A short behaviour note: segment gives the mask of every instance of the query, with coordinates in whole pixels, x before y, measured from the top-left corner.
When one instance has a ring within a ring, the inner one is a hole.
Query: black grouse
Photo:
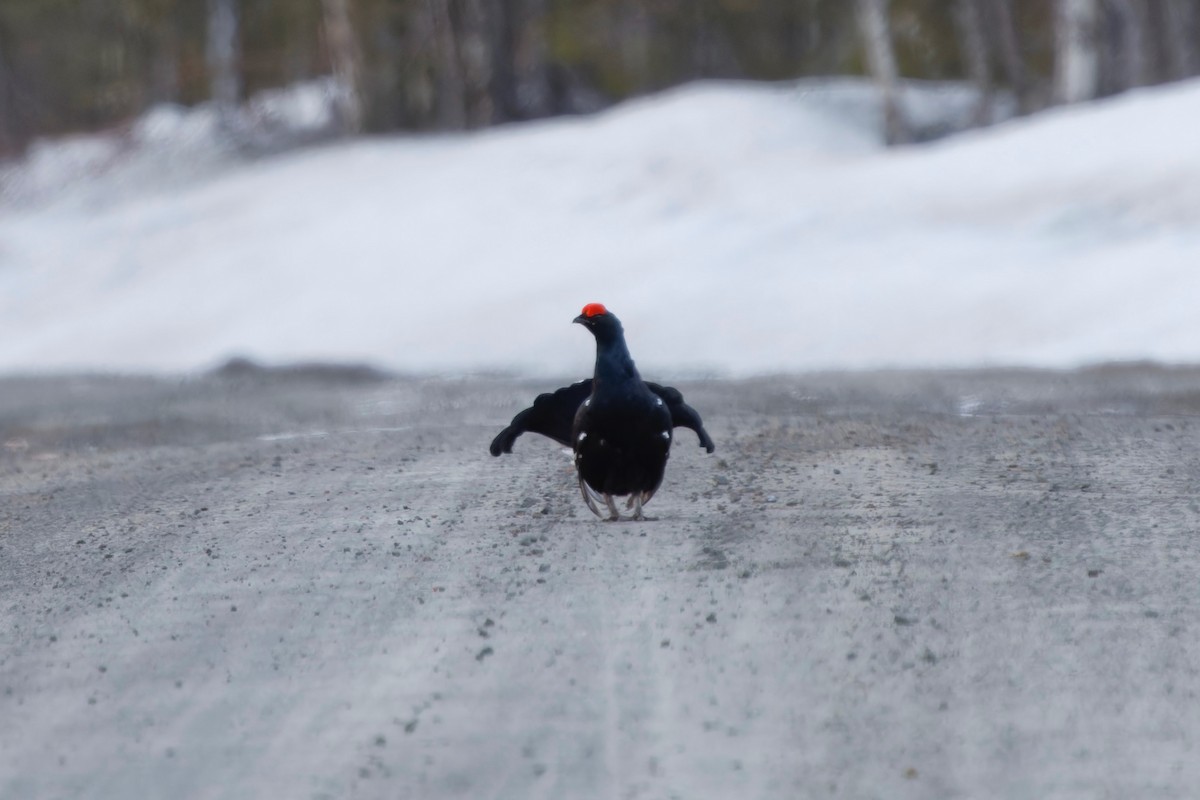
[[[642,507],[655,493],[662,481],[675,427],[686,427],[697,433],[701,445],[710,453],[716,449],[697,412],[685,403],[679,390],[642,380],[629,353],[620,321],[600,303],[589,303],[573,321],[586,327],[596,338],[596,357],[594,377],[537,397],[531,407],[519,412],[491,443],[490,451],[493,456],[510,453],[517,437],[526,432],[539,433],[573,449],[581,493],[589,508],[598,516],[603,516],[596,502],[601,499],[608,509],[610,522],[621,519],[613,497],[629,495],[626,507],[633,509],[633,520],[643,519]]]

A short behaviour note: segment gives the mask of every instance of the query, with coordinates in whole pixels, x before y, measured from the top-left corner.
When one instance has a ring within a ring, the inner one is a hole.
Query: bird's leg
[[[632,498],[634,505],[634,511],[632,519],[639,521],[649,519],[643,515],[644,492],[635,492]]]
[[[648,517],[642,513],[642,506],[646,505],[650,498],[648,492],[638,492],[630,499],[634,505],[634,516],[629,518],[634,519],[639,522],[654,522],[654,517]]]
[[[603,518],[603,515],[597,506],[582,476],[579,476],[579,484],[583,498],[591,511],[598,517]]]
[[[621,518],[616,505],[611,494],[604,494],[604,498],[611,515],[607,521],[619,521]]]

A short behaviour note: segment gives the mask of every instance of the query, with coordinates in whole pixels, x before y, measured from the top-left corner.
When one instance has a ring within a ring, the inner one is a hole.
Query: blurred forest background
[[[1200,4],[1194,0],[4,0],[0,5],[0,157],[18,155],[35,137],[81,131],[119,129],[155,103],[212,103],[232,120],[241,100],[260,90],[324,78],[335,95],[336,120],[329,135],[374,131],[469,129],[518,120],[595,110],[618,100],[699,78],[785,79],[803,76],[860,74],[872,76],[882,87],[891,142],[910,140],[898,79],[966,79],[982,89],[977,122],[988,123],[988,99],[1004,91],[1023,113],[1200,73]]]

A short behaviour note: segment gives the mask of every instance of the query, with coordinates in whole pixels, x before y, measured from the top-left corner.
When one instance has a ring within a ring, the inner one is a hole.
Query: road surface
[[[654,522],[608,524],[591,516],[576,491],[569,455],[547,439],[523,436],[511,457],[489,457],[489,439],[547,383],[497,378],[415,380],[350,369],[259,370],[247,365],[195,378],[40,377],[0,379],[0,798],[922,798],[1194,798],[1200,774],[1200,370],[1131,365],[1068,373],[1004,372],[832,374],[679,384],[718,444],[709,457],[680,429],[664,485],[647,509]]]

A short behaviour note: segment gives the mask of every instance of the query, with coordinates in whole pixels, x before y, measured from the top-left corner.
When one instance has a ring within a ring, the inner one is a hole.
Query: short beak
[[[580,315],[573,319],[572,323],[584,324],[586,323],[587,317],[581,313]]]

